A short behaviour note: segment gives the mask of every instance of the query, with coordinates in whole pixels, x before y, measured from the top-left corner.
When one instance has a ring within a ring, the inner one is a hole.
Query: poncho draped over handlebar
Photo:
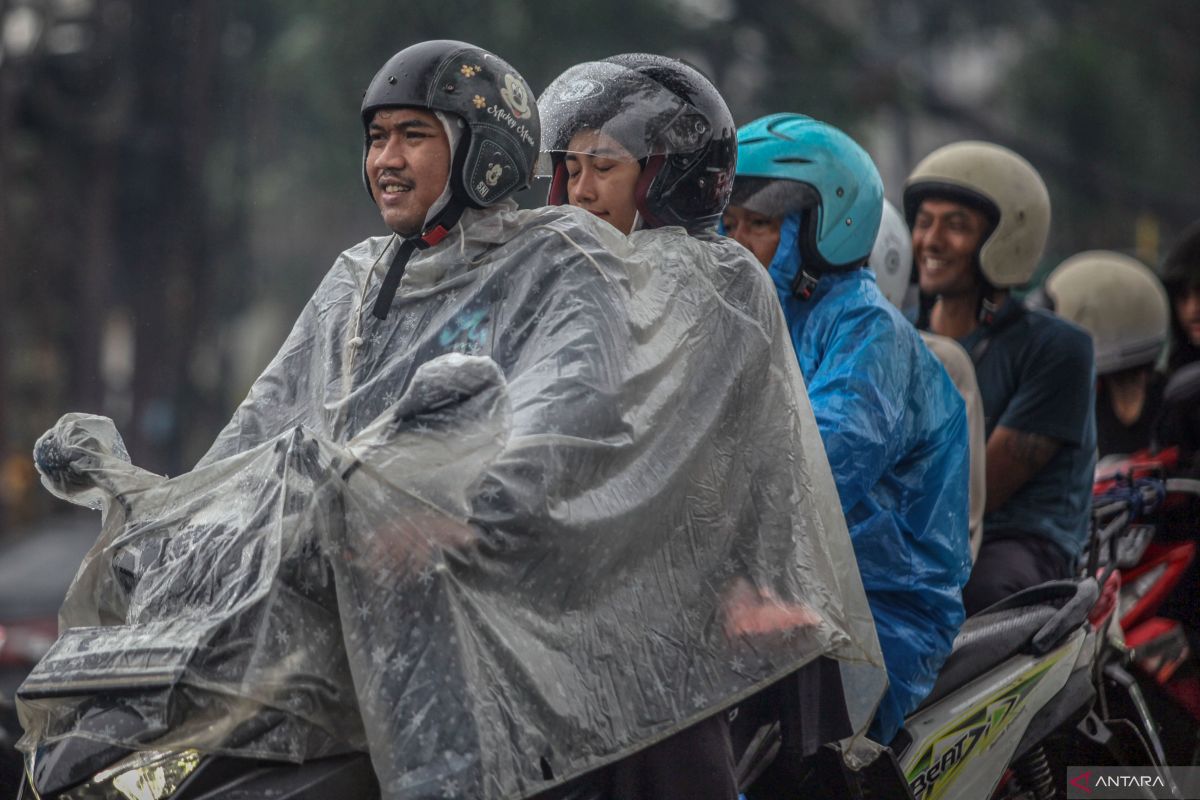
[[[195,471],[168,480],[130,466],[107,419],[70,414],[52,431],[87,482],[53,484],[60,496],[105,509],[103,533],[82,567],[60,617],[65,633],[33,677],[88,672],[157,675],[159,688],[123,700],[154,731],[133,742],[114,731],[98,734],[138,748],[176,746],[298,760],[348,749],[368,749],[387,798],[522,798],[640,748],[734,703],[822,655],[841,662],[848,715],[861,730],[884,688],[879,649],[833,481],[770,279],[736,243],[665,228],[624,237],[578,208],[519,211],[507,205],[467,215],[446,241],[413,257],[387,319],[370,315],[395,240],[372,238],[343,253],[307,305],[286,342]],[[74,730],[89,701],[50,692],[21,706],[29,748]]]

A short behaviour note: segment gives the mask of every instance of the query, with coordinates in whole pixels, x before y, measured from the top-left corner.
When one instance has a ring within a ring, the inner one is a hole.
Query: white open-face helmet
[[[911,226],[923,199],[929,198],[948,199],[976,208],[987,216],[992,226],[980,249],[978,263],[985,279],[995,288],[1010,288],[1027,284],[1032,277],[1045,246],[1050,224],[1050,202],[1047,189],[1040,175],[1029,162],[1009,149],[985,142],[963,141],[944,146],[925,157],[908,178],[904,192],[904,215]]]
[[[1056,313],[1086,329],[1093,338],[1097,374],[1102,375],[1133,367],[1151,365],[1157,360],[1167,340],[1169,308],[1166,292],[1157,277],[1145,266],[1134,258],[1112,251],[1089,251],[1072,256],[1057,267],[1046,280],[1044,290]]]
[[[887,299],[898,308],[902,308],[909,288],[912,269],[912,244],[910,231],[902,215],[889,201],[884,200],[883,212],[880,227],[866,265],[875,273],[878,287]]]

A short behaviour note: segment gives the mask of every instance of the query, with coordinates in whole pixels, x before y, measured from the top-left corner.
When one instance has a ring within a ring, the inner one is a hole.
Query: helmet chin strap
[[[422,231],[417,234],[403,237],[381,285],[380,291],[372,310],[373,316],[382,320],[387,318],[408,262],[416,251],[428,249],[443,240],[458,222],[465,208],[465,204],[453,190],[454,176],[462,174],[461,163],[466,154],[459,152],[462,141],[461,121],[440,111],[434,111],[446,131],[451,157],[451,168],[448,172],[446,184],[442,192],[427,211]]]
[[[990,325],[994,323],[997,314],[1004,303],[1004,298],[997,299],[998,290],[986,277],[979,262],[978,252],[975,257],[975,273],[980,282],[980,290],[976,313],[978,321],[984,325]]]

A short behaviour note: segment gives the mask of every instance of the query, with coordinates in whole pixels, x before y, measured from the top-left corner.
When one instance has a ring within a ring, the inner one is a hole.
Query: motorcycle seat
[[[1051,605],[1035,605],[977,614],[966,621],[954,641],[952,652],[946,660],[930,693],[918,707],[918,711],[936,702],[1024,649],[1031,639],[1059,610]]]
[[[1050,582],[1026,589],[968,618],[955,639],[951,653],[944,664],[930,693],[918,707],[918,711],[934,703],[1018,653],[1024,651],[1046,652],[1047,645],[1055,643],[1064,632],[1075,628],[1085,620],[1087,611],[1095,600],[1094,581],[1063,580]]]

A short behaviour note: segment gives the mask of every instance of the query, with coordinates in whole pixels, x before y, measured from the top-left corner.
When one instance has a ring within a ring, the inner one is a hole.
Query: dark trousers
[[[1042,537],[1022,533],[1006,532],[993,535],[985,532],[980,551],[963,592],[964,606],[968,617],[1025,588],[1049,581],[1073,577],[1072,562],[1058,546]]]
[[[538,795],[530,800],[736,800],[738,794],[727,712],[721,712],[629,757]]]

